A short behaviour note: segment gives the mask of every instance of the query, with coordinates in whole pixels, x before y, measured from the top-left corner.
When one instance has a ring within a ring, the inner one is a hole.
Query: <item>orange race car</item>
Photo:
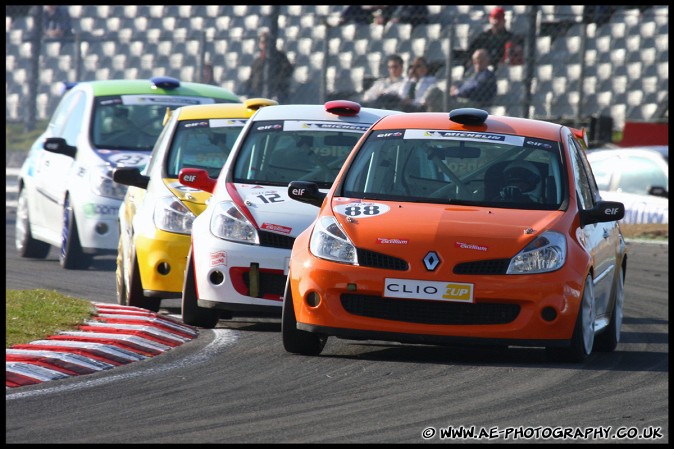
[[[582,361],[593,351],[614,351],[620,338],[626,266],[625,244],[618,222],[624,215],[624,204],[602,200],[585,154],[587,143],[584,131],[538,120],[489,115],[481,109],[465,108],[445,113],[413,113],[385,117],[374,125],[353,149],[327,195],[310,182],[292,181],[287,189],[291,198],[321,207],[316,220],[294,242],[282,314],[282,339],[287,352],[309,355],[321,354],[328,336],[359,340],[380,340],[428,344],[478,344],[544,347],[559,360]]]

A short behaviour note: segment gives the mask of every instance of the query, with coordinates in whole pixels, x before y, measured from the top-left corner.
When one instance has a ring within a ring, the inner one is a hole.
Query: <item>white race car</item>
[[[234,316],[280,317],[291,250],[295,239],[317,216],[316,207],[288,199],[287,187],[291,180],[314,181],[320,191],[327,192],[352,148],[366,130],[384,116],[402,112],[362,107],[357,103],[336,99],[322,105],[288,105],[268,106],[257,111],[244,127],[217,180],[209,177],[205,170],[185,168],[179,174],[180,183],[214,193],[205,211],[194,219],[182,295],[182,319],[186,324],[209,328],[215,327],[220,318],[228,319]]]
[[[148,80],[103,80],[77,83],[64,94],[45,131],[33,144],[20,172],[15,241],[17,251],[20,257],[42,259],[46,258],[52,246],[59,248],[59,262],[64,269],[83,269],[88,267],[95,254],[116,254],[118,245],[118,212],[127,187],[112,181],[111,171],[118,166],[143,167],[147,163],[151,151],[162,129],[162,121],[167,109],[192,104],[240,103],[240,99],[229,90],[207,84],[183,82],[171,77],[156,77]]]

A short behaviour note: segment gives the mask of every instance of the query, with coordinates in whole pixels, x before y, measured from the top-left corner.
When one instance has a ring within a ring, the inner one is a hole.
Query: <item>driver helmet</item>
[[[531,192],[537,185],[540,180],[540,176],[537,167],[532,162],[526,161],[515,161],[507,165],[504,171],[505,186],[515,186],[519,187],[520,191],[524,193]]]

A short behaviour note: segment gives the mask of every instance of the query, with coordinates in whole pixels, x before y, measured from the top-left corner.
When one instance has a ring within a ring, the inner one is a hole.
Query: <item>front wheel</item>
[[[92,259],[90,255],[84,253],[80,241],[77,224],[75,219],[75,215],[70,200],[69,195],[65,201],[63,212],[62,238],[59,256],[59,262],[62,268],[67,269],[85,269],[89,267]]]
[[[151,298],[144,295],[137,259],[134,252],[134,255],[130,269],[131,270],[127,279],[125,272],[122,278],[123,282],[128,279],[128,283],[125,284],[124,291],[126,294],[126,304],[130,306],[138,307],[155,312],[159,311],[161,300],[157,298]]]
[[[191,248],[187,258],[187,263],[185,273],[182,296],[182,319],[185,324],[211,329],[217,325],[221,314],[218,310],[199,307],[196,289],[194,263]]]
[[[283,345],[287,352],[304,355],[319,355],[322,351],[327,341],[327,336],[323,336],[297,329],[297,325],[296,316],[294,311],[292,294],[289,279],[286,286],[282,314],[282,333]]]
[[[593,351],[595,332],[594,328],[595,322],[595,302],[592,279],[589,274],[586,278],[580,306],[577,317],[570,346],[565,348],[549,348],[548,351],[555,359],[568,362],[583,362]]]
[[[20,257],[42,259],[46,258],[50,251],[51,245],[45,242],[40,241],[33,238],[30,228],[30,224],[28,202],[26,189],[22,189],[18,199],[15,226],[15,246]]]
[[[613,301],[613,310],[610,322],[606,330],[601,334],[597,336],[596,343],[596,350],[602,352],[613,352],[616,348],[620,340],[622,322],[623,318],[624,290],[624,272],[621,266],[618,273],[612,297]]]

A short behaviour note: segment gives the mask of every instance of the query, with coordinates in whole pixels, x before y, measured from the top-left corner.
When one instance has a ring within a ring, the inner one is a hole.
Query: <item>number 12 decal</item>
[[[258,198],[265,204],[282,202],[285,200],[277,193],[263,193],[265,194],[261,194],[257,195],[257,199]]]

